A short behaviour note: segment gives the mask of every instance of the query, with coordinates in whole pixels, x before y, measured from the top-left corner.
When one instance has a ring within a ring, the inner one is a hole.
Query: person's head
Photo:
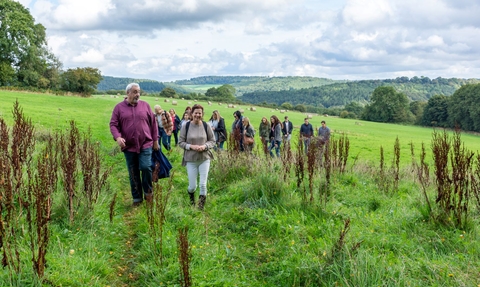
[[[310,119],[306,118],[304,120],[305,125],[308,125],[309,124],[309,120]]]
[[[199,105],[200,104],[195,104],[192,108],[191,113],[191,117],[194,122],[197,123],[201,122],[203,120],[204,110],[203,106]]]
[[[172,108],[169,110],[169,112],[172,116],[176,114],[175,110]]]
[[[288,116],[286,116],[285,115],[284,120],[288,122]]]
[[[220,119],[220,115],[218,110],[214,110],[212,114],[212,118],[215,120],[219,121]]]
[[[184,112],[182,119],[185,120],[190,120],[190,113],[188,112]]]
[[[163,111],[160,105],[155,105],[154,108],[155,114],[159,114]]]
[[[262,120],[261,120],[263,124],[267,124],[268,122],[267,118],[266,117],[262,117]]]
[[[322,128],[323,127],[327,126],[326,125],[326,122],[325,121],[321,121]]]
[[[272,127],[278,124],[279,122],[280,124],[280,121],[277,116],[273,115],[272,115],[270,119],[272,126]]]
[[[248,117],[243,117],[242,122],[244,127],[248,127],[250,125],[250,121]]]
[[[140,87],[138,83],[131,83],[127,85],[126,89],[126,93],[127,97],[126,99],[128,103],[132,105],[136,105],[138,102],[140,95]]]
[[[241,112],[238,110],[234,112],[233,115],[235,118],[236,119],[240,119],[241,117]]]

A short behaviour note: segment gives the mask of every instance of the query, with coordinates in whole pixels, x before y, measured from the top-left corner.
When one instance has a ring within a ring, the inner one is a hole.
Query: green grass
[[[110,138],[109,123],[112,109],[123,98],[112,98],[108,96],[96,96],[89,98],[69,97],[16,92],[0,91],[0,96],[3,103],[0,107],[0,115],[11,122],[11,112],[14,100],[18,99],[26,115],[31,118],[38,129],[64,130],[68,128],[70,120],[75,120],[80,130],[85,131],[90,125],[93,138],[99,140],[105,150],[115,147],[115,142]],[[332,136],[339,136],[345,133],[350,140],[350,156],[352,160],[373,162],[377,162],[380,157],[380,147],[383,146],[386,155],[385,162],[389,163],[396,137],[400,139],[401,155],[401,163],[406,164],[411,163],[410,143],[413,143],[416,155],[419,154],[422,142],[426,145],[428,154],[427,159],[431,159],[430,147],[433,128],[379,123],[318,115],[314,115],[310,121],[316,130],[320,126],[320,121],[325,120],[332,131]],[[248,105],[239,106],[229,109],[225,103],[220,104],[213,102],[210,107],[207,102],[198,102],[204,106],[205,112],[204,120],[208,121],[212,113],[216,108],[225,119],[228,130],[233,122],[233,112],[238,109],[244,110],[244,115],[249,117],[253,126],[257,129],[263,116],[268,118],[272,115],[277,115],[283,122],[283,117],[287,114],[294,125],[294,137],[298,137],[298,131],[306,115],[298,112],[290,111],[283,114],[279,111],[260,107],[256,107],[256,111],[250,111]],[[152,106],[159,104],[164,109],[174,108],[180,117],[186,106],[192,106],[196,101],[176,99],[178,106],[172,105],[172,101],[166,102],[161,98],[141,97]],[[480,150],[480,143],[478,135],[463,133],[462,140],[466,148],[476,152]]]
[[[192,90],[198,93],[205,93],[208,89],[213,88],[211,87],[217,88],[223,85],[206,84],[204,85],[183,85],[181,86],[189,90]]]
[[[91,127],[93,140],[100,142],[105,163],[114,166],[109,189],[102,194],[93,217],[86,216],[73,224],[69,224],[62,192],[55,194],[44,286],[181,286],[176,240],[179,228],[189,227],[189,241],[192,255],[191,270],[194,286],[478,286],[480,282],[480,257],[479,210],[473,206],[468,227],[462,230],[428,220],[421,211],[425,207],[420,187],[411,180],[413,176],[405,169],[397,192],[380,191],[376,182],[380,146],[384,147],[387,159],[392,157],[395,138],[400,138],[402,163],[406,167],[411,163],[409,142],[413,141],[416,151],[424,141],[429,151],[432,130],[427,128],[366,122],[314,115],[311,121],[316,128],[325,119],[335,137],[346,132],[351,144],[347,174],[333,173],[327,204],[318,204],[318,187],[326,180],[323,171],[315,176],[315,204],[304,204],[300,198],[304,187],[297,188],[294,173],[284,181],[282,174],[282,163],[261,157],[252,159],[217,157],[211,167],[208,187],[209,193],[204,214],[190,207],[188,202],[186,169],[181,166],[182,150],[176,149],[168,156],[174,167],[173,190],[166,212],[163,241],[164,262],[160,267],[155,245],[160,241],[150,235],[145,205],[133,210],[123,154],[111,154],[115,147],[108,126],[112,108],[122,99],[98,96],[87,98],[66,97],[20,93],[0,92],[1,99],[0,114],[11,126],[13,102],[18,99],[25,113],[40,130],[67,130],[71,119],[75,120],[82,133]],[[24,259],[21,273],[9,277],[7,268],[0,270],[0,286],[41,286],[33,277],[26,244],[20,252]],[[227,128],[232,124],[234,110],[221,105],[203,103],[208,117],[215,108],[225,117]],[[262,116],[283,115],[270,109],[258,108],[256,112],[248,111],[249,106],[241,106],[257,128]],[[351,227],[345,239],[345,249],[333,255],[332,251],[347,218],[351,219]],[[174,107],[180,115],[189,101],[178,100],[178,107],[154,98],[142,97],[152,105],[159,104],[165,109]],[[480,145],[477,135],[462,134],[465,146],[476,152]],[[109,220],[108,206],[114,194],[119,197],[112,224]],[[290,119],[298,129],[305,115],[289,111]],[[351,166],[358,154],[357,169]],[[434,198],[434,187],[430,186],[428,192]],[[361,243],[359,249],[350,250],[357,243]],[[166,188],[167,180],[161,180],[160,184]]]

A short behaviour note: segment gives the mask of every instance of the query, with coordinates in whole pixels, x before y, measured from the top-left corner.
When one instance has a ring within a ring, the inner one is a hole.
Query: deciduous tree
[[[69,69],[61,75],[61,86],[62,90],[78,93],[86,96],[90,95],[95,91],[98,84],[102,78],[100,71],[96,68],[87,67],[85,68],[81,68]]]
[[[167,87],[168,88],[164,88],[160,93],[161,98],[162,97],[169,98],[174,98],[176,94],[176,92],[173,88]]]
[[[480,84],[467,84],[458,89],[451,97],[448,108],[448,112],[449,124],[452,128],[458,125],[464,130],[471,131],[480,132]]]
[[[429,99],[423,111],[422,119],[421,124],[427,126],[448,127],[448,113],[449,97],[442,95],[435,95]]]
[[[397,92],[393,87],[387,86],[382,86],[376,88],[372,94],[371,99],[371,104],[367,105],[361,117],[365,120],[378,122],[399,123],[413,121],[413,116],[409,110],[409,105],[407,96],[405,94]]]
[[[52,69],[58,68],[58,60],[51,61],[54,56],[48,49],[46,39],[46,28],[41,24],[36,24],[28,9],[18,2],[11,0],[0,0],[0,85],[13,85],[34,86],[44,88],[52,87],[52,79],[48,76],[53,76]]]

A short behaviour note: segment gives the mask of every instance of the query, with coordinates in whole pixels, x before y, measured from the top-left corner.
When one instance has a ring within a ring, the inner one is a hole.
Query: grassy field
[[[22,257],[22,272],[10,272],[8,268],[0,269],[0,286],[182,286],[178,244],[179,231],[187,226],[190,251],[190,275],[194,286],[480,286],[480,212],[472,199],[469,219],[465,227],[459,229],[452,224],[442,224],[426,216],[422,191],[411,170],[410,142],[414,145],[417,158],[421,143],[426,143],[430,163],[432,129],[419,127],[375,123],[313,115],[311,122],[317,129],[321,120],[326,120],[336,139],[345,133],[351,144],[346,173],[333,172],[327,193],[321,193],[326,179],[325,171],[319,169],[314,175],[314,202],[304,202],[301,195],[309,189],[306,175],[305,182],[298,186],[293,166],[289,173],[285,173],[285,163],[262,157],[232,157],[227,153],[217,155],[210,170],[207,204],[203,213],[189,206],[186,188],[188,184],[185,168],[181,166],[182,150],[175,149],[167,155],[174,166],[172,183],[162,179],[156,187],[156,206],[151,210],[144,205],[137,208],[132,207],[124,156],[115,152],[116,145],[111,137],[108,124],[114,105],[123,99],[98,96],[82,98],[0,91],[0,115],[11,126],[13,122],[11,111],[15,100],[19,102],[25,115],[35,124],[38,133],[68,130],[73,119],[82,133],[90,127],[93,140],[99,142],[105,164],[113,166],[108,188],[102,192],[93,215],[81,217],[73,223],[68,223],[64,196],[61,190],[54,195],[46,272],[42,281],[34,277],[27,242],[19,251]],[[288,116],[294,124],[297,133],[305,115],[297,112],[284,113],[258,107],[254,113],[248,106],[229,108],[225,105],[201,103],[205,108],[207,121],[215,108],[225,117],[227,127],[231,126],[235,109],[242,109],[257,129],[262,116]],[[402,169],[398,190],[383,190],[378,183],[378,169],[381,145],[385,149],[386,163],[393,157],[393,147],[397,136],[400,140]],[[178,100],[177,107],[161,99],[143,97],[152,106],[159,104],[165,109],[175,108],[179,115],[195,102]],[[157,195],[169,193],[161,237],[159,236],[158,217],[161,212]],[[465,147],[475,152],[479,151],[480,143],[477,135],[461,134]],[[431,166],[431,181],[427,191],[434,203],[435,187]],[[112,222],[108,215],[113,196],[117,196]]]
[[[69,125],[69,120],[75,120],[81,131],[90,127],[94,138],[99,140],[106,149],[114,147],[115,143],[111,138],[108,125],[113,107],[123,98],[112,98],[108,96],[96,96],[89,98],[85,98],[6,92],[0,92],[3,103],[0,109],[0,113],[7,121],[11,119],[11,111],[14,101],[18,100],[25,113],[39,129],[65,130]],[[380,146],[384,148],[386,156],[393,153],[393,146],[397,137],[399,138],[401,147],[401,161],[405,164],[411,161],[410,143],[413,143],[417,155],[423,142],[429,148],[431,141],[433,129],[421,127],[378,123],[318,115],[314,115],[310,122],[317,130],[321,121],[325,120],[332,131],[332,136],[347,135],[350,141],[350,156],[358,161],[378,162],[380,157]],[[238,106],[233,109],[224,104],[213,103],[210,107],[207,102],[200,103],[205,107],[205,120],[208,121],[214,109],[218,110],[225,119],[227,128],[231,126],[233,119],[233,112],[238,109],[244,110],[244,116],[249,117],[256,130],[263,116],[268,118],[272,115],[277,115],[283,122],[283,117],[287,114],[294,125],[295,130],[294,137],[298,136],[298,131],[306,115],[295,111],[290,111],[283,114],[279,111],[266,108],[256,107],[256,111],[249,111],[250,106]],[[141,97],[152,106],[159,104],[164,109],[174,108],[181,117],[186,106],[192,106],[196,102],[178,99],[175,107],[171,102],[164,102],[165,99],[148,97]],[[480,136],[471,134],[463,133],[462,139],[466,148],[475,152],[480,151]]]
[[[213,88],[211,87],[217,88],[223,85],[215,85],[209,84],[207,85],[183,85],[183,87],[187,89],[192,90],[198,93],[205,93],[208,89]]]

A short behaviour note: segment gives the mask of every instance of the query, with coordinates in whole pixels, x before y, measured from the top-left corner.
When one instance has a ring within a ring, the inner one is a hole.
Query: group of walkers
[[[189,182],[187,190],[191,204],[195,206],[196,202],[194,194],[198,183],[200,191],[198,201],[198,208],[203,211],[207,196],[207,184],[210,162],[214,157],[212,151],[223,151],[225,142],[229,139],[224,119],[217,110],[213,111],[212,115],[208,122],[204,121],[204,107],[196,103],[193,107],[187,107],[180,120],[173,108],[168,111],[163,110],[159,105],[155,105],[153,112],[148,103],[140,100],[140,86],[136,83],[131,83],[126,88],[126,98],[115,106],[110,122],[110,132],[124,154],[126,160],[134,206],[140,205],[144,200],[149,201],[153,200],[152,162],[152,152],[161,150],[162,145],[167,151],[171,151],[171,136],[174,136],[175,145],[184,150],[182,165],[186,167]],[[277,116],[272,115],[269,121],[263,116],[258,130],[264,151],[269,153],[271,157],[280,157],[280,150],[282,143],[289,144],[294,127],[286,115],[282,123]],[[248,117],[243,116],[238,109],[233,114],[234,119],[230,132],[231,141],[234,149],[243,152],[251,153],[255,145],[255,136],[256,132]],[[313,128],[306,117],[300,129],[300,136],[304,143],[306,152],[314,133]],[[322,120],[322,126],[317,130],[320,141],[324,143],[328,142],[330,135],[330,130]]]

